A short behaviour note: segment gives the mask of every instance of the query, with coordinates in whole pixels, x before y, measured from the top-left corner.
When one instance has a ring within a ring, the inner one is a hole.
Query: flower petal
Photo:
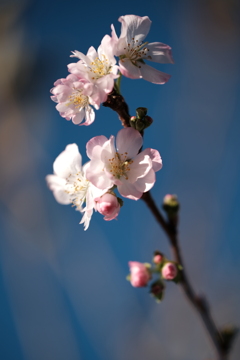
[[[95,119],[95,113],[93,109],[89,106],[86,111],[85,114],[86,121],[82,124],[80,125],[85,125],[87,126],[93,123]]]
[[[104,136],[97,136],[91,139],[90,139],[86,145],[87,155],[91,160],[92,158],[92,153],[94,148],[98,146],[96,154],[98,151],[100,157],[101,148],[106,141],[108,141],[108,139]]]
[[[133,200],[137,200],[141,198],[142,194],[142,192],[138,191],[136,188],[134,184],[132,184],[123,178],[121,178],[122,184],[120,185],[118,185],[118,190],[119,192],[122,196]]]
[[[142,57],[150,61],[161,63],[174,63],[173,57],[172,56],[171,47],[165,44],[159,42],[156,42],[152,43],[146,45],[147,49],[149,50],[146,57]]]
[[[113,136],[111,136],[109,140],[104,143],[102,147],[101,157],[101,161],[105,164],[105,166],[108,164],[109,160],[115,157],[116,152],[114,144],[115,140],[115,137]]]
[[[88,50],[87,54],[86,56],[90,58],[90,61],[88,60],[90,62],[94,60],[95,60],[95,59],[98,55],[97,51],[96,50],[92,45]],[[87,64],[89,64],[88,62]]]
[[[149,148],[147,148],[141,152],[141,154],[148,155],[149,155],[152,161],[152,167],[155,172],[160,170],[162,167],[162,160],[160,154],[157,150]]]
[[[121,157],[121,154],[125,154],[127,155],[127,159],[131,159],[135,157],[138,153],[138,152],[141,147],[143,142],[142,137],[138,131],[134,129],[129,127],[130,128],[126,128],[122,129],[118,132],[116,140],[116,144],[117,150]]]
[[[83,211],[84,213],[84,214],[80,222],[80,224],[83,224],[84,226],[84,230],[86,231],[88,229],[92,215],[93,211],[93,209],[89,210],[85,210],[87,209],[85,207]]]
[[[98,49],[98,55],[101,61],[106,61],[106,55],[108,60],[111,64],[112,65],[116,64],[116,60],[114,56],[113,57],[113,52],[115,44],[114,40],[108,35],[105,35],[102,40],[101,43],[101,44]]]
[[[158,70],[148,65],[144,64],[143,64],[139,70],[140,70],[142,78],[146,80],[147,81],[157,84],[163,84],[167,82],[170,79],[171,75],[169,75]]]
[[[146,192],[150,190],[153,186],[156,180],[156,178],[155,173],[153,169],[150,169],[150,170],[144,177],[138,178],[136,182],[134,184],[137,190],[142,192]]]
[[[66,205],[71,203],[71,200],[69,195],[65,190],[65,188],[66,180],[55,175],[47,175],[46,178],[47,184],[50,190],[53,191],[53,195],[58,203]]]
[[[103,168],[104,164],[98,159],[95,159],[91,160],[90,164],[86,170],[86,177],[92,184],[98,188],[103,190],[105,189],[106,191],[114,185],[113,181],[108,177]]]
[[[119,17],[118,21],[122,23],[121,32],[120,38],[126,37],[128,43],[131,43],[132,39],[137,40],[140,42],[144,40],[148,33],[152,22],[151,21],[147,16],[142,17],[134,15],[125,15],[127,16],[123,16]]]
[[[141,78],[141,74],[140,69],[138,66],[134,65],[133,64],[130,59],[126,58],[125,58],[119,61],[120,68],[120,72],[125,76],[132,79],[137,79]]]
[[[72,57],[76,57],[78,58],[87,64],[90,64],[90,59],[88,59],[88,57],[82,53],[76,50],[71,53],[73,54],[69,56]]]
[[[85,114],[85,110],[83,107],[79,112],[72,116],[72,122],[77,125],[78,125],[83,121]]]
[[[66,147],[66,148],[56,159],[54,162],[53,167],[54,173],[58,176],[63,178],[67,178],[71,173],[75,173],[79,171],[81,171],[82,158],[80,152],[79,154],[78,146],[75,144],[71,144]]]
[[[131,183],[135,183],[139,177],[140,178],[145,177],[146,174],[151,170],[152,166],[152,162],[149,156],[141,152],[133,159],[131,164],[130,165],[130,170],[128,173],[128,181]]]

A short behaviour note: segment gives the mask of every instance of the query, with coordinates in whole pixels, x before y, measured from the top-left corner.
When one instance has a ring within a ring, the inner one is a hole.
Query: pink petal
[[[98,49],[98,56],[99,56],[101,60],[105,60],[107,55],[108,62],[109,61],[113,66],[116,62],[116,60],[114,56],[113,57],[113,52],[115,44],[115,43],[112,38],[108,35],[105,35],[102,40],[101,43],[101,44]]]
[[[69,72],[78,76],[84,79],[87,78],[88,78],[88,76],[86,72],[86,67],[81,63],[83,62],[79,61],[76,63],[72,63],[67,65],[68,69]]]
[[[95,113],[93,109],[89,107],[89,109],[85,112],[85,116],[86,120],[83,124],[80,125],[84,125],[87,126],[93,123],[95,119]]]
[[[100,156],[101,150],[102,147],[105,142],[109,140],[104,136],[97,136],[91,139],[90,139],[86,145],[87,155],[91,160],[92,158],[92,153],[94,148],[97,147],[97,152],[99,152],[99,156]]]
[[[130,60],[131,59],[126,58],[119,61],[120,69],[121,73],[125,76],[132,79],[137,79],[141,78],[141,75],[139,67],[134,65],[133,64]]]
[[[118,185],[118,190],[120,194],[124,197],[134,200],[137,200],[141,198],[142,194],[142,192],[138,191],[135,186],[123,178],[121,178],[122,182],[122,184],[120,185]]]
[[[152,168],[144,177],[140,178],[138,178],[136,182],[134,184],[137,190],[142,192],[146,192],[150,190],[153,186],[156,180],[155,172]]]
[[[127,43],[126,38],[119,38],[119,39],[116,44],[115,47],[114,51],[114,55],[118,56],[122,55],[126,53]]]
[[[96,50],[92,45],[88,50],[87,55],[87,57],[89,57],[91,61],[95,60],[95,59],[98,55],[97,51]]]
[[[128,181],[131,183],[135,183],[139,177],[140,178],[145,177],[146,174],[151,170],[152,166],[152,162],[149,156],[144,154],[142,152],[136,156],[132,161],[133,161],[131,165],[130,163],[130,170],[128,173]]]
[[[142,154],[147,155],[149,155],[152,161],[152,167],[155,172],[160,170],[162,167],[162,160],[160,154],[157,150],[149,148],[148,148],[144,150],[143,149]]]
[[[117,77],[113,74],[108,74],[98,79],[96,82],[97,85],[103,89],[105,93],[108,93],[112,91],[114,84],[114,78],[116,78]],[[102,103],[105,100],[101,100]]]
[[[151,43],[146,46],[149,50],[146,57],[142,57],[150,61],[161,63],[174,63],[173,57],[172,56],[171,47],[165,44],[158,42],[154,42],[156,43]]]
[[[171,75],[169,75],[153,68],[154,67],[149,66],[145,64],[142,64],[140,70],[143,79],[144,79],[147,81],[157,84],[163,84],[167,82],[170,79]]]
[[[102,147],[101,157],[101,161],[104,163],[106,168],[107,168],[109,164],[109,160],[115,157],[116,151],[114,143],[115,141],[115,137],[113,136],[111,136],[109,140],[104,143]]]
[[[125,15],[127,16],[122,16],[118,19],[122,24],[121,33],[120,38],[127,37],[127,42],[129,43],[131,42],[133,38],[139,41],[140,42],[144,40],[148,33],[152,22],[151,21],[147,16],[142,17],[134,15]]]
[[[69,56],[72,57],[76,57],[80,59],[85,63],[88,65],[89,65],[91,61],[89,60],[91,59],[87,58],[89,57],[80,52],[76,50],[72,52],[74,54]]]
[[[138,153],[138,152],[141,147],[143,142],[142,137],[138,131],[134,129],[129,127],[130,128],[125,128],[120,130],[117,135],[116,142],[116,144],[117,150],[120,155],[123,154],[123,157],[124,156],[126,152],[127,154],[126,153],[127,159],[131,159],[135,157]]]
[[[77,125],[78,125],[83,121],[85,114],[85,110],[83,107],[76,115],[72,116],[72,122]]]
[[[104,164],[98,159],[91,160],[90,164],[86,170],[86,176],[89,181],[95,186],[100,189],[104,190],[105,189],[106,191],[114,185],[113,181],[108,177],[103,169]]]

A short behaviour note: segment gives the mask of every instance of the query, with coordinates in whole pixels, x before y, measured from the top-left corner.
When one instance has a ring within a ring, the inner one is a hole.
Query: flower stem
[[[115,83],[115,86],[114,87],[118,95],[121,95],[121,83],[122,75],[123,74],[119,73],[119,77],[117,79]]]

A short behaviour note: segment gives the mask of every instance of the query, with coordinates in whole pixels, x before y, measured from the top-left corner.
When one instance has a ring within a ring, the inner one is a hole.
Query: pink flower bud
[[[109,193],[105,193],[103,196],[95,199],[96,205],[95,207],[97,211],[103,215],[104,215],[104,220],[109,221],[116,218],[118,216],[120,209],[120,205],[118,201],[116,196]]]
[[[153,262],[156,264],[160,264],[162,262],[163,258],[164,257],[160,254],[156,254],[153,259]]]
[[[162,269],[162,275],[164,279],[168,280],[172,280],[177,276],[178,272],[176,265],[170,262],[169,262],[165,264]]]
[[[148,269],[143,263],[137,262],[129,262],[130,272],[130,281],[132,286],[135,287],[142,287],[146,286],[151,277],[151,274]]]

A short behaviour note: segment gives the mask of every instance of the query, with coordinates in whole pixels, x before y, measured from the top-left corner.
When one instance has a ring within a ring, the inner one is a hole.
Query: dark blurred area
[[[160,41],[172,46],[175,65],[156,65],[155,67],[172,75],[170,81],[162,87],[139,80],[122,79],[122,91],[133,115],[137,106],[147,107],[155,123],[146,131],[144,147],[159,149],[163,159],[163,168],[157,175],[157,181],[152,191],[159,207],[165,193],[177,193],[181,203],[180,236],[183,255],[190,278],[199,294],[206,294],[218,325],[240,324],[239,304],[240,248],[239,230],[240,174],[239,120],[240,76],[240,6],[237,0],[162,1],[108,3],[53,0],[8,1],[0,2],[0,210],[0,295],[1,333],[0,359],[7,360],[125,360],[162,359],[195,360],[214,359],[214,353],[200,320],[175,284],[168,284],[164,301],[157,305],[145,289],[133,289],[126,280],[128,261],[150,262],[153,252],[157,249],[171,257],[167,240],[143,202],[126,200],[117,221],[105,222],[99,213],[94,213],[89,230],[85,232],[79,222],[82,215],[69,206],[58,205],[46,185],[45,176],[52,172],[52,163],[67,144],[76,142],[86,162],[85,145],[90,138],[99,135],[115,135],[121,126],[115,113],[105,107],[97,111],[95,123],[88,127],[79,127],[61,118],[51,100],[49,91],[55,80],[67,76],[67,64],[75,60],[69,58],[71,51],[76,50],[86,53],[90,46],[98,47],[103,36],[110,33],[110,26],[113,22],[119,32],[118,17],[125,14],[148,15],[153,23],[147,38],[149,42]],[[240,342],[238,336],[229,360],[239,360]]]

